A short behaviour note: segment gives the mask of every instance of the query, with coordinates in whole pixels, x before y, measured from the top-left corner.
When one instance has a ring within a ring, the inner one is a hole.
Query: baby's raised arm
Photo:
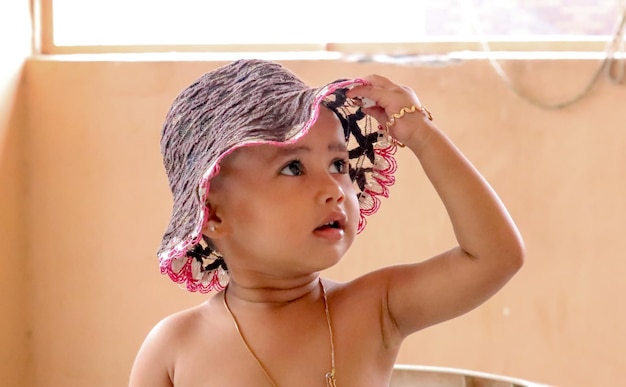
[[[364,78],[370,85],[355,87],[347,93],[349,97],[364,97],[376,102],[376,106],[363,109],[382,123],[388,122],[394,114],[398,116],[389,127],[390,134],[414,153],[441,199],[448,213],[458,242],[458,246],[428,260],[382,271],[384,288],[387,292],[389,316],[397,327],[399,338],[423,328],[456,317],[478,306],[502,287],[520,267],[523,261],[524,249],[522,238],[506,209],[492,188],[443,132],[432,123],[412,89],[398,85],[384,77],[372,75]],[[414,106],[418,110],[399,117],[402,109]]]

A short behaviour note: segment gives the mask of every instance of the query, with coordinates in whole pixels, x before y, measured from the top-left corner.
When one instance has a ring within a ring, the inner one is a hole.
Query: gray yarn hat
[[[360,205],[359,233],[366,225],[365,216],[375,213],[380,205],[380,196],[388,197],[388,186],[393,184],[396,165],[393,155],[396,149],[375,120],[361,111],[360,102],[347,98],[344,93],[353,86],[367,83],[361,79],[339,80],[318,88],[310,88],[291,72],[277,63],[254,59],[237,61],[206,73],[181,92],[174,101],[166,117],[162,130],[161,151],[173,198],[172,215],[158,252],[161,273],[167,273],[172,280],[185,286],[190,291],[206,292],[224,289],[228,282],[228,270],[223,258],[202,231],[209,214],[206,204],[211,178],[219,173],[220,161],[228,154],[241,147],[260,144],[285,145],[294,143],[304,136],[316,121],[322,105],[334,112],[343,126],[350,159],[349,171]]]

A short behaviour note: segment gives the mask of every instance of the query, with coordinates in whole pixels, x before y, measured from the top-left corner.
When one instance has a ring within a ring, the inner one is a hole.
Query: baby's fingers
[[[361,79],[365,80],[368,84],[375,86],[388,87],[397,86],[394,82],[387,78],[383,76],[376,74],[371,74],[366,76],[361,78]]]
[[[382,107],[375,106],[373,107],[365,107],[362,109],[364,113],[374,118],[377,122],[381,124],[385,124],[385,123],[388,119],[387,113],[385,111]]]
[[[415,104],[420,104],[413,91],[409,88],[396,84],[384,77],[376,75],[371,75],[363,78],[361,78],[370,84],[356,86],[346,93],[349,98],[358,98],[370,100],[375,102],[376,106],[383,108],[389,116],[403,107]]]

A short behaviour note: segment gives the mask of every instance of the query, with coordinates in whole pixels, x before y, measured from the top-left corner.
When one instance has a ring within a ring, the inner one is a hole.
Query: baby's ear
[[[207,203],[207,207],[209,215],[207,220],[203,226],[202,233],[211,239],[217,239],[223,235],[225,230],[223,222],[219,215],[219,213],[216,208]]]

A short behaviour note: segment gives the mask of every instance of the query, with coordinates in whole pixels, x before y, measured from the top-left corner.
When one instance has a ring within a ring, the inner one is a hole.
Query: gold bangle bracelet
[[[433,119],[432,113],[426,108],[424,106],[418,107],[416,105],[412,105],[412,106],[408,108],[406,107],[402,108],[399,113],[392,114],[391,118],[385,125],[385,132],[389,142],[399,147],[405,147],[405,144],[395,139],[389,132],[389,128],[395,124],[396,120],[402,118],[407,113],[413,113],[417,111],[422,112],[431,122]]]
[[[411,105],[410,107],[405,107],[401,109],[399,113],[394,113],[386,124],[387,128],[392,126],[397,122],[395,121],[404,117],[406,113],[413,113],[417,111],[422,112],[428,119],[432,121],[433,117],[431,113],[428,109],[423,106],[419,107],[415,105]]]

